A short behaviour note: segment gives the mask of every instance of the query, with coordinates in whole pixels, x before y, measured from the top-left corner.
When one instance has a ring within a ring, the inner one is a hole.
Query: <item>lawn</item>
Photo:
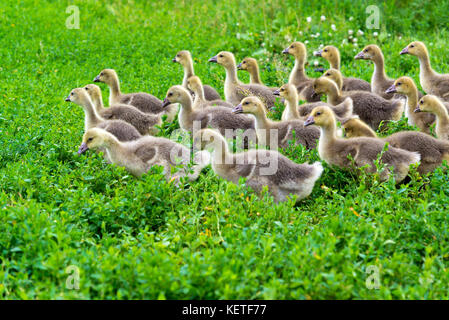
[[[282,50],[293,40],[306,42],[309,54],[308,75],[316,77],[315,66],[327,68],[328,63],[311,55],[320,45],[333,44],[341,49],[343,74],[370,80],[373,68],[367,61],[356,61],[352,59],[366,44],[377,43],[384,51],[388,76],[394,78],[408,74],[419,84],[419,64],[414,57],[399,55],[400,50],[413,40],[422,40],[428,45],[434,69],[448,73],[448,4],[443,2],[400,1],[380,2],[380,29],[367,29],[365,1],[287,1],[280,4],[276,1],[73,1],[3,0],[0,6],[0,299],[401,299],[449,299],[449,191],[447,165],[424,177],[413,174],[409,184],[395,186],[393,181],[380,183],[372,176],[357,177],[328,165],[310,197],[296,205],[292,202],[275,204],[270,196],[257,197],[247,188],[223,181],[208,168],[198,180],[179,188],[167,183],[158,167],[138,180],[121,168],[106,164],[101,156],[92,152],[79,156],[76,152],[83,134],[84,116],[82,108],[63,100],[72,89],[89,84],[102,68],[115,68],[119,75],[123,92],[147,91],[162,99],[170,86],[181,83],[183,75],[181,65],[170,62],[178,50],[192,51],[197,76],[223,93],[224,70],[220,66],[208,64],[207,60],[222,50],[233,51],[238,61],[250,55],[259,60],[263,82],[271,86],[279,86],[287,81],[294,59],[281,55]],[[319,160],[317,152],[293,147],[282,152],[298,163]],[[80,29],[66,28],[68,5],[76,5],[80,11]],[[179,127],[177,122],[164,126],[161,135],[168,136]],[[389,133],[409,129],[403,120],[389,128]],[[104,101],[108,100],[108,88],[102,84]],[[248,75],[240,71],[238,77],[247,82]],[[79,271],[79,287],[73,280]]]

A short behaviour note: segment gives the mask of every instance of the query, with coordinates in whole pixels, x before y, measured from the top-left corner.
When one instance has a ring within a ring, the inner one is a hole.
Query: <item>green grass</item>
[[[170,86],[182,82],[182,68],[170,61],[178,50],[189,49],[194,57],[196,72],[204,82],[222,90],[224,75],[222,67],[207,64],[207,60],[221,50],[234,51],[238,60],[251,55],[260,60],[263,81],[272,86],[284,84],[294,61],[279,54],[292,40],[309,41],[309,74],[317,76],[312,66],[315,59],[326,68],[326,63],[310,55],[321,44],[333,44],[341,48],[343,73],[369,80],[374,67],[365,61],[354,61],[353,57],[365,44],[376,43],[384,50],[389,77],[408,75],[418,81],[418,61],[412,57],[397,54],[413,39],[427,42],[435,70],[447,72],[448,11],[446,2],[394,1],[379,5],[382,13],[380,30],[365,30],[365,2],[343,1],[288,1],[292,6],[273,4],[269,1],[104,1],[20,1],[4,0],[0,7],[0,299],[108,298],[157,299],[319,299],[332,298],[415,299],[448,298],[449,222],[449,192],[447,166],[424,178],[414,177],[409,185],[395,186],[393,182],[379,183],[369,175],[357,178],[346,172],[327,166],[312,195],[296,206],[291,202],[276,205],[268,195],[259,198],[245,188],[220,180],[209,168],[198,180],[180,189],[166,183],[159,168],[140,179],[132,178],[124,169],[105,164],[99,155],[92,153],[81,157],[75,154],[83,133],[83,113],[80,107],[63,101],[71,89],[90,83],[102,68],[115,68],[118,72],[124,92],[148,91],[162,99]],[[65,27],[66,8],[71,3],[80,7],[80,30],[70,30]],[[291,147],[284,153],[298,163],[318,160],[317,152]],[[73,265],[80,269],[80,290],[66,289],[66,268]],[[367,269],[373,265],[380,269],[380,288],[371,290],[366,287]],[[348,29],[365,31],[355,48],[348,39]],[[175,124],[164,129],[165,136],[177,128]],[[405,121],[388,131],[406,127]],[[323,23],[318,20],[322,14],[328,18]],[[245,82],[249,75],[238,72]],[[337,31],[331,31],[330,24],[337,25]],[[109,93],[103,85],[105,101]],[[310,15],[313,23],[305,22]]]

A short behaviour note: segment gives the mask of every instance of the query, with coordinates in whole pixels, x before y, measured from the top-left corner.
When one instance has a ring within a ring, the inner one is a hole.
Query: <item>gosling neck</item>
[[[192,59],[188,59],[188,61],[184,64],[183,65],[184,72],[183,83],[182,82],[183,87],[187,89],[187,81],[190,77],[195,75],[194,72],[193,63]]]
[[[240,83],[239,79],[238,81],[237,70],[235,62],[232,62],[232,63],[226,66],[225,67],[226,72],[225,87],[226,85],[235,84],[240,84]]]
[[[181,111],[185,112],[190,113],[193,111],[192,104],[193,104],[192,99],[189,95],[186,94],[181,97],[180,101],[178,101],[181,105]]]
[[[295,57],[295,64],[289,78],[289,83],[294,85],[297,86],[302,82],[307,80],[310,79],[306,76],[304,67],[305,63],[305,59],[301,58]]]
[[[329,104],[335,105],[339,104],[342,97],[341,96],[340,90],[338,88],[336,84],[333,85],[327,88],[327,92],[324,93],[327,95],[327,99]]]
[[[435,107],[436,123],[436,130],[437,132],[441,131],[441,128],[444,128],[449,127],[449,115],[447,110],[445,106],[441,104],[440,103],[436,109]]]
[[[267,117],[264,111],[262,110],[261,110],[258,112],[251,115],[255,118],[255,125],[256,129],[262,129],[269,130],[271,126],[271,122]]]
[[[382,53],[381,53],[373,59],[372,60],[374,64],[374,69],[373,78],[376,82],[381,81],[388,81],[388,78],[385,71],[384,60],[384,58]]]
[[[328,123],[320,127],[321,134],[320,135],[319,142],[321,145],[325,145],[334,142],[337,138],[337,132],[336,123],[335,119],[331,119],[333,120]]]
[[[432,69],[429,56],[427,50],[422,54],[423,55],[418,56],[418,58],[420,65],[420,76],[423,77],[423,76],[426,77],[432,76],[436,74],[434,70]]]
[[[101,94],[97,96],[96,96],[93,98],[92,99],[93,104],[95,108],[96,113],[99,114],[100,114],[103,109],[105,109],[104,106]]]
[[[413,86],[410,91],[406,93],[407,103],[407,115],[405,116],[409,117],[410,115],[414,115],[414,110],[415,110],[418,103],[418,90],[416,86]]]
[[[340,58],[339,54],[332,56],[328,61],[330,65],[331,68],[338,70],[340,70]]]
[[[118,103],[120,101],[118,101],[121,94],[120,86],[118,76],[116,75],[114,75],[110,83],[109,82],[110,92],[109,103],[112,104]]]
[[[289,112],[295,119],[299,119],[300,117],[300,115],[298,109],[298,97],[296,94],[296,98],[293,94],[293,96],[289,96],[286,100],[286,108],[288,108]]]
[[[263,85],[263,84],[260,78],[260,73],[258,65],[254,65],[248,70],[250,75],[250,83],[255,84],[259,84]]]
[[[83,103],[82,107],[83,107],[85,114],[85,122],[84,120],[85,126],[85,131],[86,131],[91,128],[96,127],[102,120],[100,116],[95,112],[95,108],[90,98],[87,98]]]
[[[220,136],[216,135],[214,135],[213,150],[213,160],[215,164],[221,165],[232,164],[231,157],[233,156],[229,153],[229,149],[225,139]]]
[[[195,95],[194,105],[195,105],[200,102],[204,102],[205,101],[204,90],[203,86],[193,88],[196,90],[193,90]]]

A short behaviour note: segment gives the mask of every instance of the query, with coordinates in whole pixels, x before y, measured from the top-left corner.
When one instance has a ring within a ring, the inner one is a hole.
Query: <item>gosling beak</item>
[[[243,108],[241,104],[238,105],[232,109],[232,113],[236,114],[240,114],[243,113]]]
[[[386,93],[396,93],[397,91],[397,90],[394,84],[388,88],[385,92]]]
[[[93,82],[100,82],[99,75],[98,75],[94,78]]]
[[[83,142],[80,146],[78,152],[78,154],[82,154],[86,152],[89,149],[86,143]]]
[[[274,91],[273,94],[273,95],[278,96],[280,96],[280,89],[278,89]]]
[[[289,48],[287,48],[283,50],[282,53],[285,54],[289,54]]]
[[[239,70],[242,70],[242,63],[239,63],[237,66],[238,71]]]
[[[70,98],[70,93],[65,99],[66,102],[70,102],[71,101]]]
[[[304,123],[304,127],[305,126],[313,125],[315,122],[313,116],[309,116]]]
[[[313,55],[318,57],[322,57],[322,52],[324,51],[320,50],[317,50],[319,51],[315,51],[314,50]]]
[[[363,52],[364,51],[360,52],[353,58],[356,60],[360,59],[364,59],[364,53]]]
[[[410,53],[409,52],[408,46],[404,48],[400,53],[400,55],[406,54]]]
[[[172,61],[174,63],[178,62],[177,61],[176,58],[173,58]]]
[[[422,111],[418,106],[414,111],[414,113],[417,113],[422,112]]]
[[[213,63],[218,63],[218,58],[219,57],[215,56],[211,58],[207,61]]]
[[[167,96],[163,101],[162,108],[164,108],[171,104],[172,103],[168,100]]]

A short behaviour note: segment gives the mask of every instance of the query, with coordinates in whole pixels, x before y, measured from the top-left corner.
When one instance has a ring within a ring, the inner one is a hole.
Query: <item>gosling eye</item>
[[[219,57],[222,58],[223,56],[224,55],[220,54]]]
[[[424,103],[421,99],[420,104],[422,105]]]
[[[245,102],[244,105],[248,105],[249,103],[250,102]]]
[[[368,52],[368,49],[365,49],[364,52]]]
[[[282,89],[280,91],[282,92],[286,90]]]
[[[399,86],[403,84],[400,82],[396,84]]]
[[[90,139],[89,137],[87,141],[89,142],[93,140],[93,137],[90,137]]]
[[[317,112],[316,115],[316,116],[320,116],[321,114],[321,112]]]
[[[414,45],[410,45],[410,48],[414,48]]]
[[[179,53],[178,55],[177,53],[176,57],[180,57]]]
[[[74,94],[73,92],[70,93],[72,97]]]
[[[295,46],[293,45],[291,45],[292,50]]]
[[[87,87],[85,87],[85,90],[88,91],[90,89]]]
[[[326,50],[325,48],[324,52],[328,52],[327,48]]]
[[[330,76],[330,73],[326,73],[326,76]]]
[[[100,76],[103,76],[104,75],[103,71],[101,74],[100,72]]]
[[[173,96],[173,93],[169,93],[168,96]]]

